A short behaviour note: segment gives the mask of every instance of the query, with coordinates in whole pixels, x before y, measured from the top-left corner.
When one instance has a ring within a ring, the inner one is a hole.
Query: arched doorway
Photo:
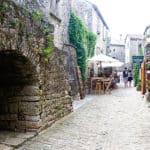
[[[33,104],[28,103],[31,101],[32,97],[36,95],[35,93],[35,89],[38,90],[38,86],[36,85],[37,81],[37,75],[36,71],[35,66],[33,66],[29,60],[29,59],[22,55],[17,51],[11,50],[7,50],[3,51],[0,51],[0,130],[19,130],[26,129],[26,123],[25,123],[27,116],[31,116],[35,114],[29,113],[30,109],[34,106],[29,106]]]

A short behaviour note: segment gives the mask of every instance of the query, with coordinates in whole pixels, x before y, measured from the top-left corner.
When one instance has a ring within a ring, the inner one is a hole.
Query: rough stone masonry
[[[69,22],[70,6],[69,0],[51,1],[46,0],[41,3],[37,1],[25,0],[27,1],[18,0],[14,2],[10,0],[0,0],[0,71],[1,69],[0,78],[0,129],[9,130],[39,131],[47,125],[66,115],[72,111],[72,96],[78,95],[78,84],[76,78],[76,65],[77,67],[75,50],[72,46],[68,44],[67,30],[68,22]],[[59,19],[58,14],[60,12],[51,12],[52,8],[57,8],[55,7],[61,8],[64,10],[65,18]],[[73,86],[70,86],[75,84],[74,93],[71,92]],[[70,63],[68,64],[69,58],[72,58]],[[68,80],[71,75],[72,80]],[[75,68],[72,70],[69,68]]]

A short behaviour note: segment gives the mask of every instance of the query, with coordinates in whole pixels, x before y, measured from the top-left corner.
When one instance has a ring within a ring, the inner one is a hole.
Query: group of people
[[[123,76],[124,86],[127,87],[128,87],[128,84],[130,88],[132,83],[133,78],[132,71],[131,69],[127,69],[127,67],[125,67],[123,71]]]

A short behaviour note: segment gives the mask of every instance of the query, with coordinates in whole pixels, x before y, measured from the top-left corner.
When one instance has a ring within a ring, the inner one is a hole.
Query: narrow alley
[[[127,1],[123,2],[118,1],[114,2],[108,1],[104,2],[97,0],[0,0],[0,101],[0,150],[150,150],[150,26],[148,18],[146,15],[149,8],[149,2],[139,1],[131,3]],[[134,82],[134,86],[130,86]],[[129,87],[126,86],[129,82]]]
[[[121,85],[118,89],[112,91],[112,94],[98,95],[89,95],[86,97],[87,101],[81,107],[75,109],[73,113],[62,119],[56,123],[51,127],[45,130],[37,136],[22,145],[18,150],[150,150],[150,109],[145,99],[141,94],[141,93],[136,91],[135,87],[129,88],[125,88]]]

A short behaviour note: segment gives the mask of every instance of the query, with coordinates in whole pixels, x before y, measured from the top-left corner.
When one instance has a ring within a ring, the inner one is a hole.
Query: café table
[[[95,82],[95,91],[97,87],[96,84],[100,85],[99,84],[103,85],[102,86],[101,90],[100,88],[101,91],[99,92],[103,91],[103,93],[104,93],[110,90],[110,86],[111,86],[113,80],[113,76],[109,76],[111,77],[92,77],[91,80],[91,91],[93,88],[93,82]]]
[[[95,87],[96,89],[96,84],[103,83],[103,81],[104,77],[91,77],[91,90],[93,90],[93,84],[95,81]],[[94,90],[95,90],[95,89],[94,88]],[[103,89],[102,88],[102,90],[103,90]]]

